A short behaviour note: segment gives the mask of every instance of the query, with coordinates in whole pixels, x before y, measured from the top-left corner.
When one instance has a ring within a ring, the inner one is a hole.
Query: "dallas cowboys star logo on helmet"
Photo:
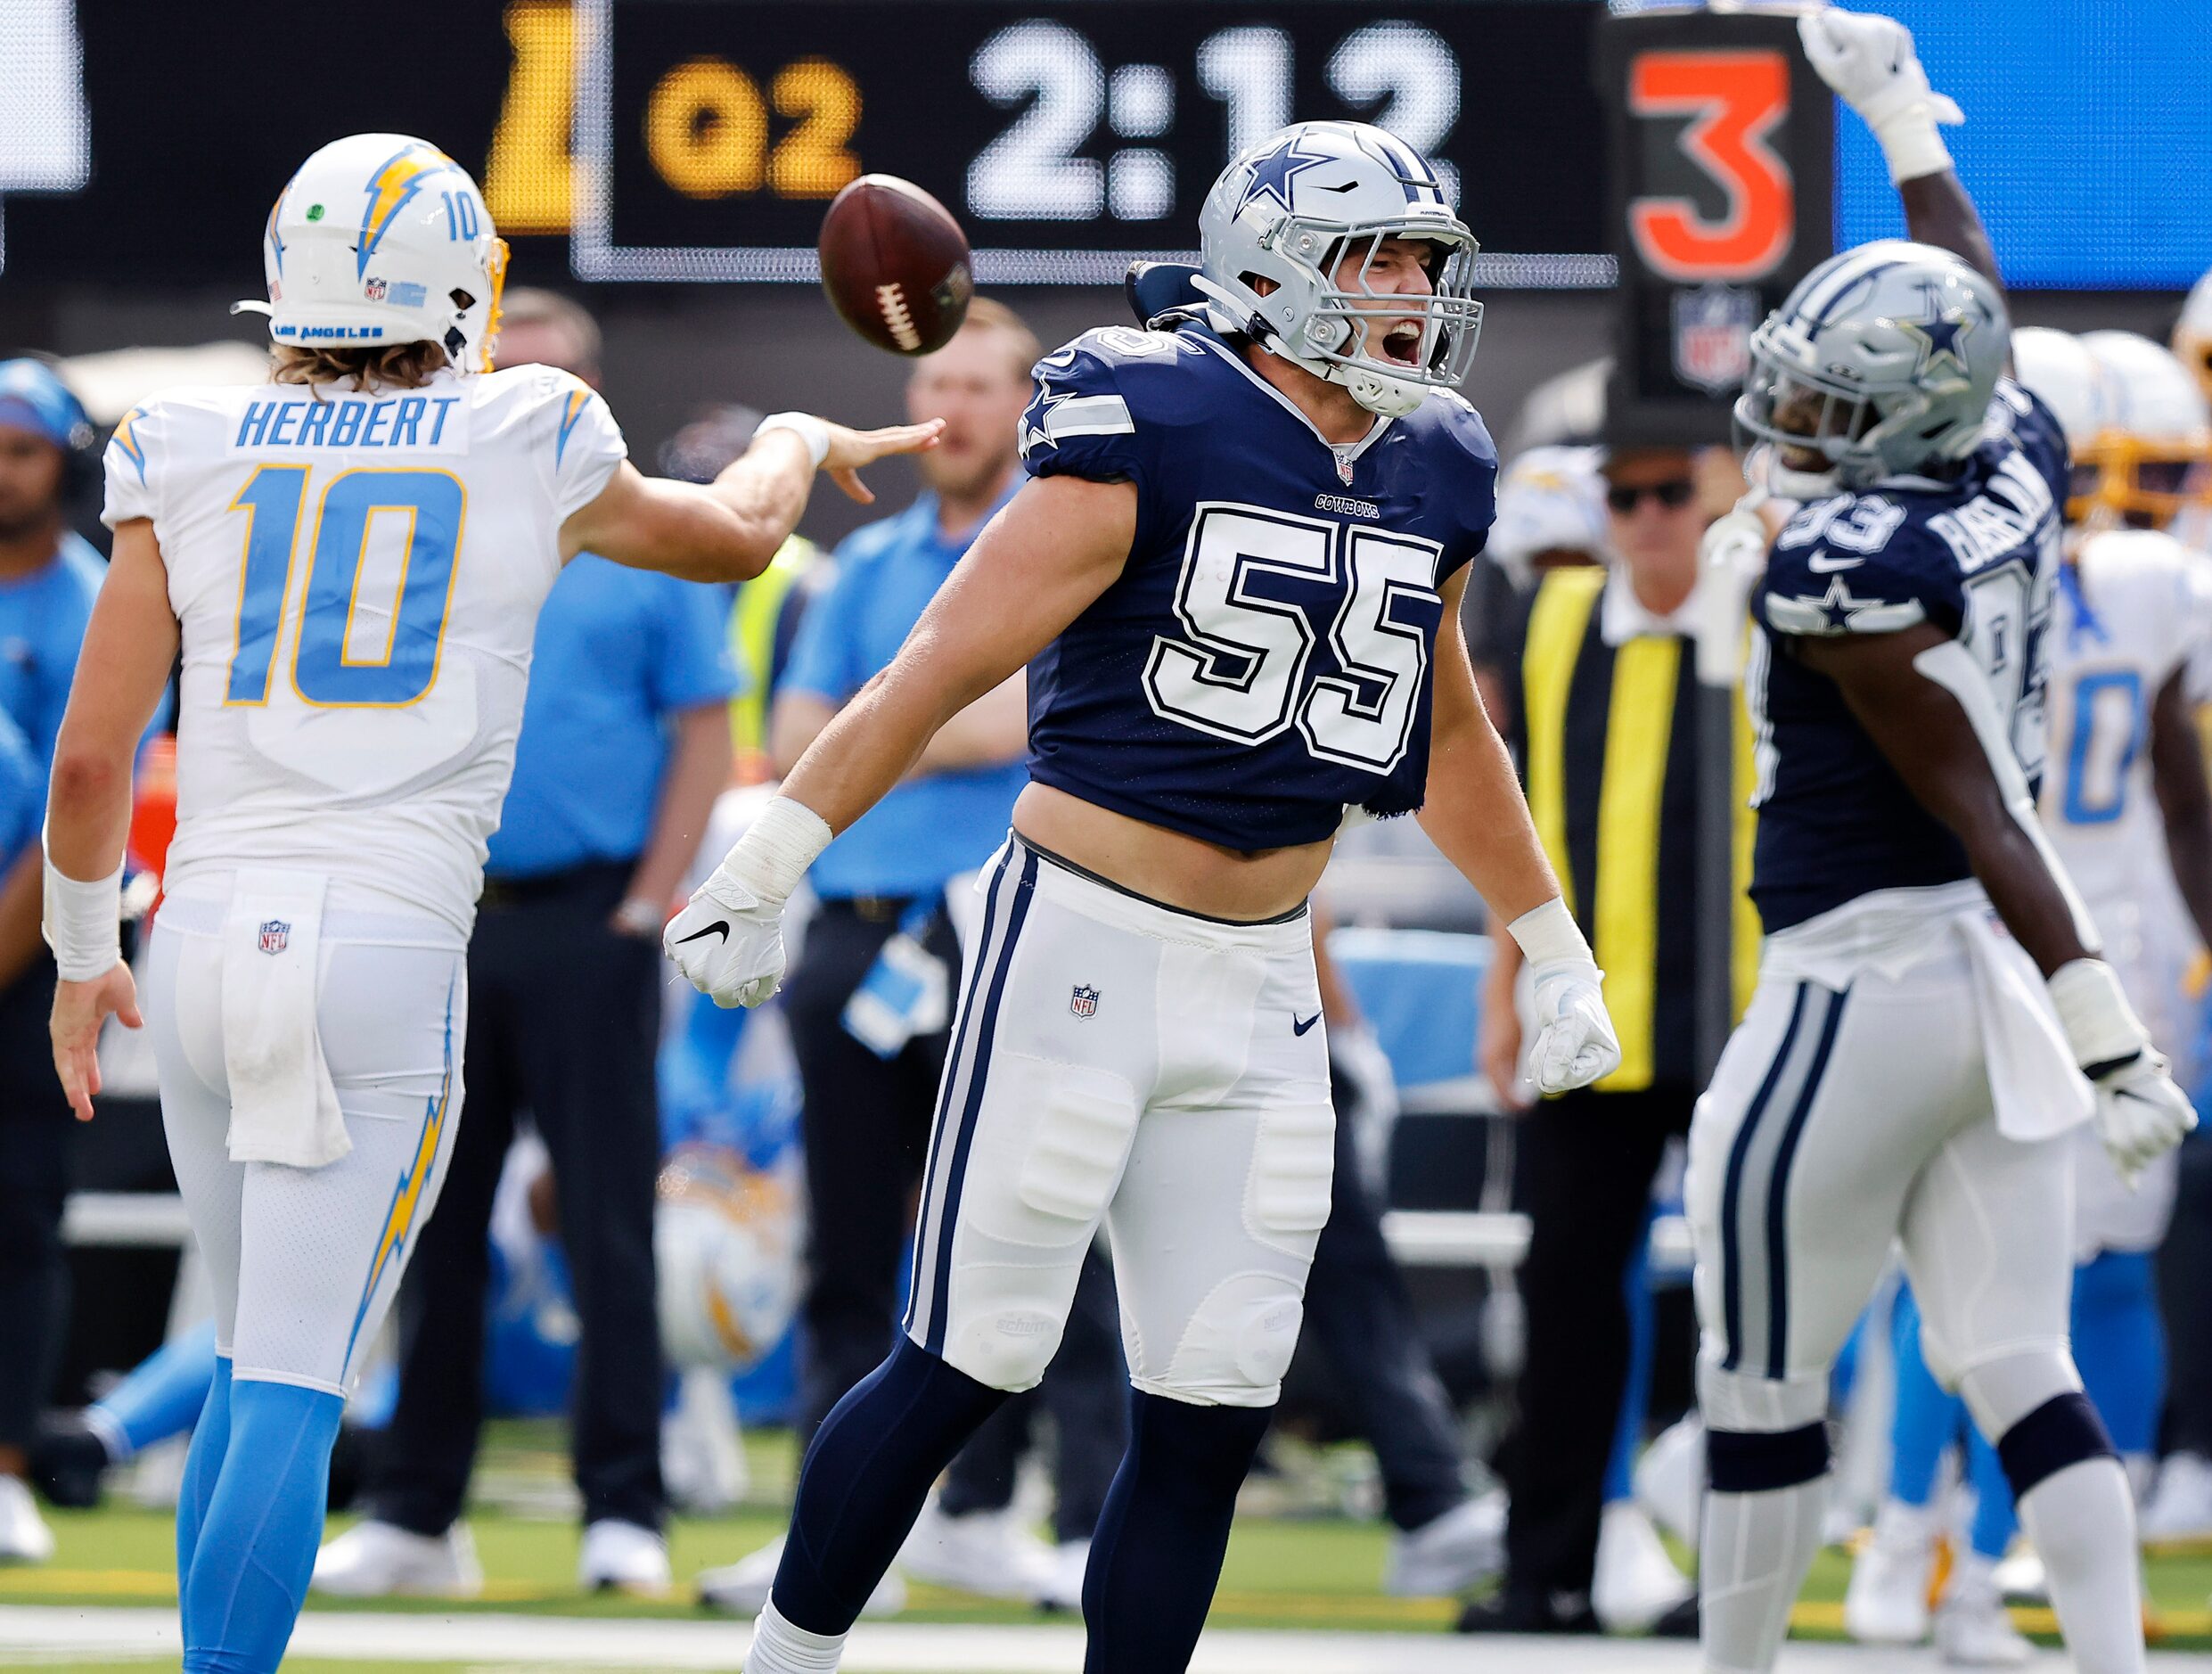
[[[1914,376],[1922,379],[1946,361],[1951,371],[1962,379],[1970,373],[1962,349],[1962,341],[1970,335],[1976,323],[1962,308],[1946,309],[1937,286],[1931,283],[1921,287],[1929,305],[1929,317],[1920,320],[1898,319],[1896,324],[1921,341],[1921,346]]]
[[[1253,163],[1253,172],[1237,205],[1239,213],[1262,194],[1272,196],[1288,214],[1293,209],[1290,195],[1292,178],[1305,169],[1338,160],[1328,155],[1300,151],[1301,136],[1293,131]]]

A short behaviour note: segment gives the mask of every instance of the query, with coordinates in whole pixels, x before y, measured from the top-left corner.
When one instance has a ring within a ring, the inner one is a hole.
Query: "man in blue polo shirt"
[[[512,786],[493,841],[469,961],[470,1014],[463,1069],[469,1099],[441,1196],[402,1290],[400,1394],[371,1480],[371,1519],[324,1547],[314,1573],[316,1589],[354,1596],[403,1592],[473,1593],[482,1581],[461,1514],[479,1435],[491,1204],[519,1115],[527,1110],[550,1155],[558,1223],[580,1323],[570,1439],[585,1523],[579,1584],[657,1593],[668,1584],[658,1446],[664,1379],[655,1306],[653,1217],[660,1151],[654,1067],[661,1011],[660,930],[733,764],[726,706],[737,685],[725,639],[726,592],[619,566],[586,553],[568,564],[540,615]],[[596,382],[599,332],[582,308],[551,292],[509,292],[497,364],[550,363]]]
[[[783,999],[801,1077],[810,1233],[797,1432],[802,1452],[832,1406],[881,1360],[893,1335],[901,1267],[947,1044],[951,988],[962,963],[946,900],[947,885],[980,867],[1004,838],[1027,770],[1026,690],[1019,675],[955,717],[931,742],[912,775],[823,850],[808,874],[819,901]],[[946,421],[938,448],[916,459],[927,488],[908,510],[855,532],[837,551],[835,579],[807,609],[774,699],[768,743],[779,772],[786,771],[846,702],[889,661],[984,525],[1020,484],[1016,435],[1039,344],[1012,309],[979,297],[952,343],[920,362],[909,385],[910,416]],[[1041,1602],[1069,1603],[1081,1554],[1071,1549],[1058,1584],[1052,1556],[1004,1519],[1025,1408],[1016,1402],[954,1466],[943,1498],[909,1541],[907,1565],[924,1579]],[[1120,1453],[1121,1383],[1110,1285],[1102,1271],[1085,1286],[1046,1391],[1061,1438],[1059,1528],[1063,1546],[1085,1546]],[[740,1613],[757,1612],[766,1596],[780,1546],[697,1578],[703,1602]],[[894,1574],[871,1604],[874,1614],[895,1609],[902,1587]],[[1055,1383],[1079,1414],[1052,1400]]]
[[[30,1444],[67,1327],[67,1267],[59,1229],[70,1172],[74,1126],[56,1080],[44,1021],[53,1003],[53,966],[40,939],[41,873],[37,841],[53,753],[86,624],[106,567],[97,552],[67,526],[68,500],[92,471],[93,429],[81,405],[44,363],[19,358],[0,363],[0,773],[9,802],[21,800],[16,780],[29,777],[29,807],[0,821],[9,840],[0,856],[0,1320],[6,1320],[11,1347],[0,1358],[0,1561],[38,1562],[52,1555],[53,1540],[23,1484]]]

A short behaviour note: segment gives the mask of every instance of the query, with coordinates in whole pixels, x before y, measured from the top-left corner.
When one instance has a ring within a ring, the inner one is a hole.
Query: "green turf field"
[[[504,1425],[486,1454],[472,1526],[488,1584],[481,1603],[390,1599],[351,1603],[315,1596],[313,1609],[462,1614],[493,1612],[578,1617],[697,1617],[685,1584],[699,1569],[738,1558],[780,1532],[791,1461],[778,1438],[762,1438],[751,1449],[758,1502],[728,1517],[676,1519],[669,1532],[679,1596],[664,1601],[585,1594],[574,1585],[577,1533],[563,1500],[564,1464],[549,1427]],[[1391,1598],[1377,1590],[1387,1537],[1380,1524],[1312,1513],[1241,1517],[1212,1619],[1219,1627],[1418,1631],[1445,1629],[1456,1613],[1451,1600]],[[0,1571],[0,1604],[149,1605],[174,1601],[171,1515],[113,1498],[100,1511],[51,1514],[60,1548],[52,1565]],[[2212,1650],[2212,1554],[2154,1555],[2146,1566],[2163,1643],[2175,1649]],[[1835,1550],[1823,1553],[1798,1610],[1798,1631],[1816,1637],[1838,1637],[1848,1560]],[[1017,1622],[1038,1620],[1036,1612],[917,1585],[905,1621]],[[309,1661],[286,1665],[310,1674],[378,1674],[404,1668],[422,1674],[438,1665]],[[74,1670],[144,1670],[148,1662],[70,1663]],[[2029,1632],[2050,1635],[2048,1612],[2020,1612]],[[1269,1496],[1278,1506],[1293,1498],[1278,1489]]]

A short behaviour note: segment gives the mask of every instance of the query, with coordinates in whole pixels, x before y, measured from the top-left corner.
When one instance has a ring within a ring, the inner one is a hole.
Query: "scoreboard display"
[[[1482,287],[1599,287],[1666,266],[1727,285],[1766,267],[1780,178],[1756,156],[1762,135],[1706,123],[1719,101],[1735,119],[1763,108],[1745,78],[1723,99],[1711,65],[1627,83],[1596,52],[1608,22],[1700,7],[1639,0],[384,0],[369,11],[283,0],[225,0],[215,28],[207,8],[158,0],[0,0],[0,286],[258,287],[259,231],[283,180],[315,145],[350,131],[423,135],[473,170],[524,267],[594,282],[811,281],[820,212],[845,181],[871,170],[916,180],[961,218],[983,284],[1116,283],[1130,256],[1187,253],[1205,191],[1236,148],[1288,119],[1353,117],[1386,125],[1438,160],[1478,239]],[[2202,67],[2212,56],[2212,4],[2118,6],[2110,0],[1877,0],[1914,28],[1931,75],[1970,115],[1948,137],[2014,285],[2179,288],[2212,264],[2212,109]],[[1824,182],[1791,168],[1797,217],[1826,217],[1815,242],[1846,243],[1900,230],[1886,171],[1862,125],[1794,86],[1789,117],[1831,125]],[[1788,9],[1732,0],[1683,25],[1692,33]],[[1700,227],[1733,226],[1741,207],[1743,249],[1716,260]],[[1618,217],[1630,198],[1653,196],[1638,246]],[[1708,296],[1699,341],[1725,335],[1719,298]],[[1670,226],[1690,237],[1688,263],[1666,257]],[[1649,181],[1615,178],[1654,148]],[[1798,69],[1787,29],[1766,51]],[[1635,147],[1620,148],[1623,113],[1634,119]]]
[[[1206,192],[1233,153],[1296,118],[1373,120],[1438,160],[1487,252],[1492,283],[1591,286],[1610,279],[1601,193],[1531,189],[1536,181],[1596,181],[1603,162],[1602,116],[1587,70],[1594,8],[1550,0],[1488,0],[1395,12],[1367,4],[1208,4],[1180,0],[1065,0],[1028,10],[975,0],[762,0],[726,6],[693,0],[586,0],[577,12],[573,267],[585,279],[737,281],[809,277],[822,204],[858,173],[896,172],[930,190],[963,222],[977,250],[978,283],[1116,283],[1132,256],[1187,250]]]

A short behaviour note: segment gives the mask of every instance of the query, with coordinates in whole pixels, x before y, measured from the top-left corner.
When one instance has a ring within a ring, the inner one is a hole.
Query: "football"
[[[955,219],[933,196],[902,178],[871,173],[850,182],[832,201],[823,221],[818,246],[823,284],[838,315],[864,339],[891,352],[916,357],[941,348],[958,331],[973,290],[968,242]]]

